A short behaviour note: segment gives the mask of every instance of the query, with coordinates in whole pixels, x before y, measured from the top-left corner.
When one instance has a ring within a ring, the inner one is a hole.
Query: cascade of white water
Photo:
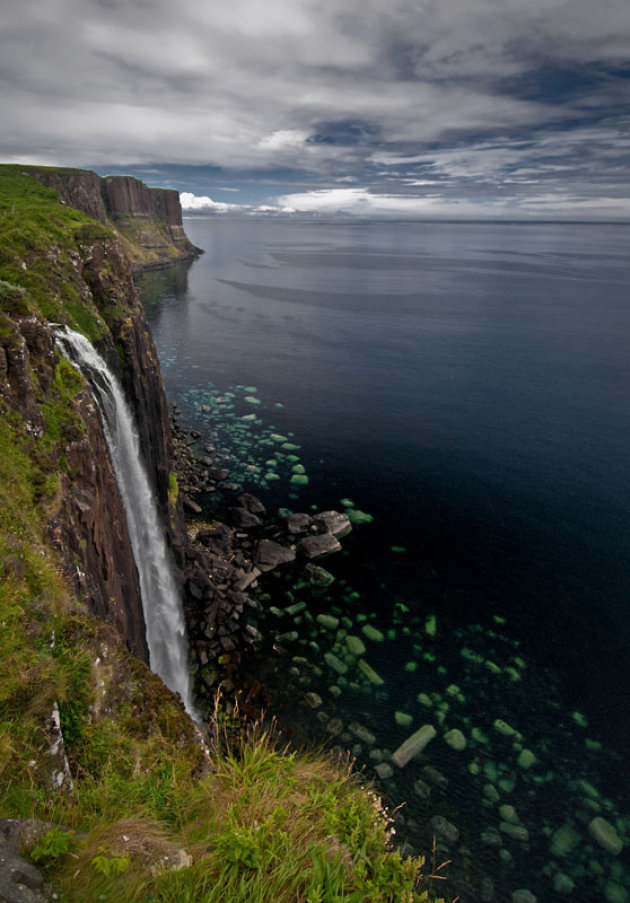
[[[134,557],[139,576],[151,668],[170,689],[180,694],[188,713],[196,720],[197,716],[193,705],[183,610],[179,592],[173,574],[173,562],[166,542],[157,507],[142,461],[138,436],[133,417],[118,381],[89,341],[82,335],[67,328],[56,333],[62,351],[79,371],[83,373],[93,387],[103,418],[104,428],[120,492],[125,508]]]

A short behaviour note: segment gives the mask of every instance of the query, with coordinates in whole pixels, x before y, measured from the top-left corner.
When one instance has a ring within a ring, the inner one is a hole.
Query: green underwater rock
[[[359,659],[357,665],[360,670],[372,685],[376,686],[380,686],[384,685],[384,679],[363,659]]]
[[[597,816],[588,823],[588,830],[592,838],[605,850],[615,856],[619,854],[623,849],[623,842],[619,836],[615,827],[609,822],[601,816]]]
[[[362,633],[369,639],[376,642],[383,642],[385,638],[383,633],[381,631],[369,624],[365,624],[362,628]]]
[[[444,739],[448,746],[457,751],[462,751],[466,748],[467,742],[465,737],[461,730],[455,728],[450,730],[444,735]]]

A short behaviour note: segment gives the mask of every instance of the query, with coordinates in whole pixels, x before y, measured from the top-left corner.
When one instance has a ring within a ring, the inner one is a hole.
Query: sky
[[[210,214],[482,218],[488,217],[630,220],[630,0],[176,0],[0,0],[0,161],[86,167],[100,173],[129,173],[152,185],[179,189],[185,211]]]

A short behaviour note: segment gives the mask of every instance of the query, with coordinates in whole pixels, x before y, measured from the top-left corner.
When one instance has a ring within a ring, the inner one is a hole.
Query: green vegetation
[[[86,294],[80,266],[79,244],[86,239],[86,228],[90,233],[90,240],[109,237],[110,233],[83,213],[60,204],[56,192],[43,186],[37,179],[22,175],[18,166],[1,166],[0,171],[0,231],[2,235],[0,246],[0,298],[3,312],[10,315],[35,314],[57,322],[68,323],[93,339],[103,335],[104,325],[98,312]]]
[[[158,219],[140,218],[132,215],[118,214],[112,224],[118,232],[120,241],[126,254],[133,266],[139,268],[145,266],[164,265],[164,260],[172,259],[173,261],[179,258],[180,251],[174,243],[168,225]]]
[[[139,777],[143,789],[134,789],[138,779],[131,774],[116,781],[113,771],[75,790],[74,800],[57,801],[54,817],[77,825],[77,833],[48,832],[31,854],[45,869],[61,901],[108,900],[124,903],[149,899],[163,903],[223,903],[226,899],[234,903],[295,903],[378,903],[428,900],[428,886],[421,891],[420,860],[404,859],[390,848],[390,829],[379,798],[356,779],[348,765],[334,762],[322,754],[293,752],[276,746],[272,734],[255,725],[234,740],[215,741],[200,775],[185,774],[175,752],[168,767],[161,767]]]

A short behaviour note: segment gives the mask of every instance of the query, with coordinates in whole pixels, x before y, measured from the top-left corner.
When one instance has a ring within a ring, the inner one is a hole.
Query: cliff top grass
[[[18,166],[0,166],[0,308],[5,316],[32,314],[73,326],[93,339],[103,334],[105,328],[99,313],[86,296],[81,272],[79,246],[89,246],[94,240],[111,238],[112,232],[85,214],[61,204],[56,192],[43,186],[37,179],[24,175]]]

